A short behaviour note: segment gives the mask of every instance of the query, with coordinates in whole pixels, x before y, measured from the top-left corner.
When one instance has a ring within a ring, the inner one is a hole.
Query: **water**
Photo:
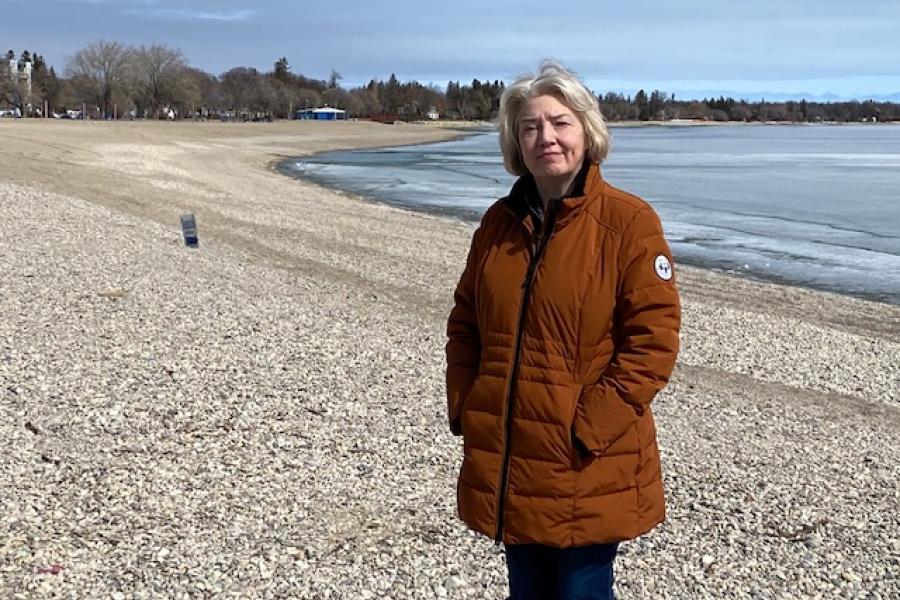
[[[660,214],[676,260],[900,304],[900,126],[754,126],[613,128],[613,150],[603,166],[604,177],[612,184],[647,199]],[[506,194],[515,179],[503,170],[495,132],[455,141],[398,148],[332,152],[284,162],[282,170],[326,185],[413,209],[436,211],[475,221],[492,202]]]

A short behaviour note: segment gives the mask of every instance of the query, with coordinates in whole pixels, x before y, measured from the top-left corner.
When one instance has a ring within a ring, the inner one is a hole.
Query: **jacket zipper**
[[[522,347],[523,331],[534,278],[538,266],[554,229],[557,214],[556,201],[551,201],[548,213],[537,236],[537,245],[531,240],[531,256],[522,287],[521,303],[517,321],[514,352],[505,402],[504,443],[504,449],[501,467],[496,511],[497,521],[495,541],[498,545],[502,541],[505,519],[505,510],[511,454],[511,434],[515,392]]]

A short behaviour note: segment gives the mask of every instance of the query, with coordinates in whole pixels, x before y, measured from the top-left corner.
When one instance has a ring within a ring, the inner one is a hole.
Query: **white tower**
[[[32,69],[33,65],[31,61],[25,61],[23,68],[23,77],[25,85],[25,102],[29,107],[31,106],[32,88]]]

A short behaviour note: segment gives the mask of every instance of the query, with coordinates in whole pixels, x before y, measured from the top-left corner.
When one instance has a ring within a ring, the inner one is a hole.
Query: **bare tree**
[[[19,109],[20,111],[24,111],[23,100],[23,92],[21,83],[17,80],[4,76],[6,75],[0,71],[0,105],[6,104]]]
[[[319,90],[308,87],[299,87],[294,93],[295,100],[297,108],[315,108],[321,105],[323,101],[323,95]]]
[[[186,62],[181,51],[155,44],[148,47],[141,46],[132,52],[131,69],[134,80],[137,104],[146,109],[158,117],[161,108],[176,105],[182,106],[190,103],[189,99],[190,93]]]
[[[101,40],[92,42],[69,58],[67,62],[66,73],[72,79],[77,91],[85,100],[90,99],[96,102],[104,117],[111,116],[116,97],[126,90],[130,52],[128,48],[119,42],[109,42]]]
[[[196,103],[194,107],[198,112],[201,118],[206,118],[218,114],[221,108],[226,105],[220,83],[216,77],[204,71],[191,67],[185,68],[185,78],[190,89],[195,90],[196,94]]]
[[[262,77],[256,69],[247,67],[235,67],[220,76],[223,94],[227,107],[235,112],[236,116],[259,109],[254,103],[258,97],[257,90]]]

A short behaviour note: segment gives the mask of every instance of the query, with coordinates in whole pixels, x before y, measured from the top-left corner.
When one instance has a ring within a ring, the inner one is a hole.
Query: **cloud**
[[[100,5],[115,4],[119,6],[126,5],[149,6],[157,4],[157,0],[57,0],[64,4],[69,4],[80,5],[84,4],[89,5]]]
[[[143,10],[129,10],[130,14],[147,15],[169,19],[184,20],[219,21],[226,22],[245,21],[250,19],[257,13],[253,10],[245,9],[228,10],[224,11],[201,10],[166,8],[148,8]]]
[[[256,15],[257,11],[249,9],[219,9],[214,7],[178,8],[164,6],[168,4],[182,4],[163,0],[61,0],[65,4],[76,4],[99,5],[116,4],[123,13],[136,16],[180,20],[222,21],[224,22],[247,21]],[[200,2],[194,4],[215,4],[211,2]]]
[[[324,78],[332,66],[344,74],[348,85],[396,74],[399,78],[433,81],[509,78],[534,69],[540,57],[557,57],[601,90],[657,87],[664,90],[699,90],[841,92],[897,91],[900,72],[896,58],[900,53],[900,3],[896,0],[867,0],[864,10],[843,0],[753,0],[748,2],[644,0],[628,3],[570,0],[565,10],[546,10],[547,0],[457,0],[423,5],[421,0],[347,0],[335,3],[308,3],[295,0],[267,0],[255,3],[234,0],[44,0],[54,8],[41,18],[42,40],[32,32],[11,29],[3,36],[8,47],[35,47],[53,62],[93,38],[116,39],[126,44],[161,43],[180,48],[200,68],[219,73],[239,64],[269,69],[276,57],[289,56],[296,72]],[[5,2],[0,24],[29,20],[28,2]],[[425,5],[430,17],[420,17]]]

